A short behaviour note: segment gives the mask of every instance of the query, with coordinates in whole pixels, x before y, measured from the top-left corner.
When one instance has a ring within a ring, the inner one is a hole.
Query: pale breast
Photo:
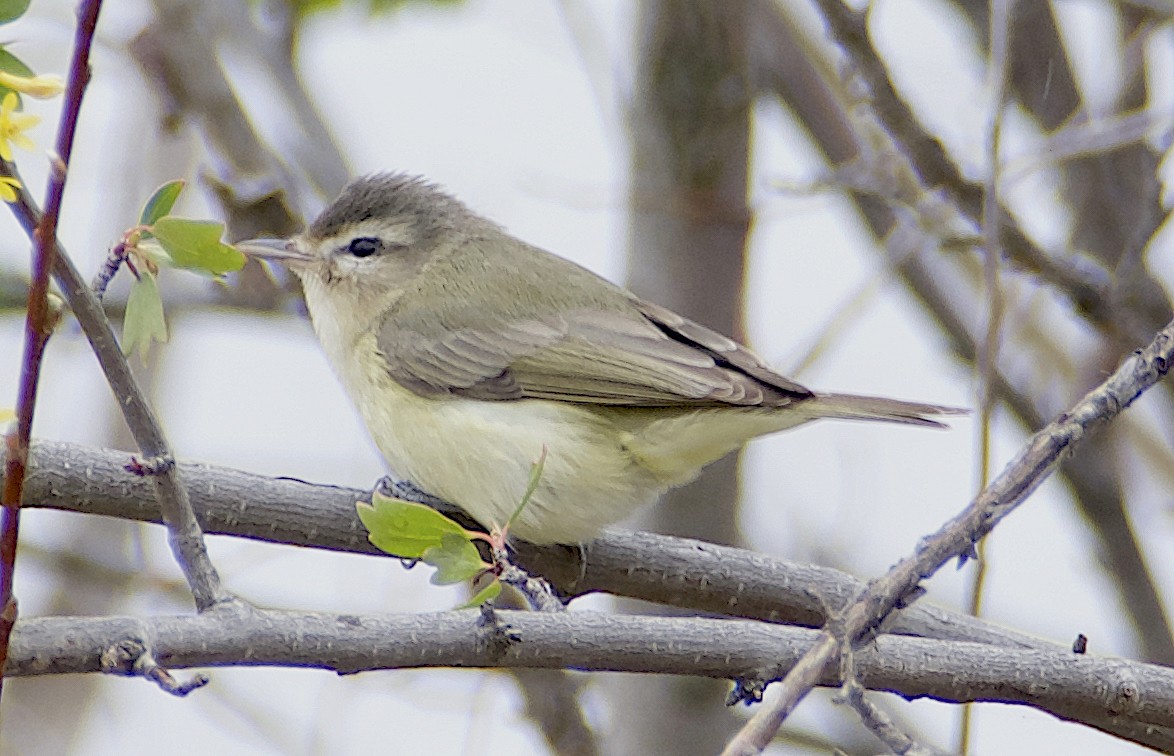
[[[487,527],[506,523],[524,494],[532,466],[546,447],[546,459],[539,487],[512,530],[516,536],[530,541],[574,543],[592,539],[604,525],[616,522],[657,497],[665,486],[633,459],[624,442],[627,434],[586,407],[545,400],[487,401],[458,398],[423,398],[394,382],[375,360],[359,360],[357,354],[375,354],[375,336],[367,333],[355,341],[354,351],[328,355],[392,471],[432,494],[459,505]]]

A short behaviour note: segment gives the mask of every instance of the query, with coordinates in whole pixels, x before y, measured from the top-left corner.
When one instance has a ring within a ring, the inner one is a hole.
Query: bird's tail
[[[970,414],[966,409],[877,397],[842,394],[817,394],[807,402],[813,403],[818,417],[891,422],[934,427],[947,427],[938,418]]]

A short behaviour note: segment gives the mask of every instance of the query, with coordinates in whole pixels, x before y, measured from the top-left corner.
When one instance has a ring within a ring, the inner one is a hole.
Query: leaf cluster
[[[180,268],[215,277],[243,268],[245,257],[241,252],[221,241],[225,225],[214,221],[190,219],[169,214],[185,186],[185,181],[177,180],[165,184],[155,191],[141,211],[138,225],[126,232],[116,252],[125,258],[136,278],[129,294],[123,329],[122,348],[127,355],[136,349],[143,358],[153,342],[167,340],[167,329],[156,275],[160,267]]]

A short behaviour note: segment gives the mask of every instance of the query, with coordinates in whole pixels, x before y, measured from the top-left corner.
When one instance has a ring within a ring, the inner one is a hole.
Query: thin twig
[[[899,605],[918,593],[920,584],[948,561],[971,553],[974,544],[1021,504],[1091,431],[1108,423],[1146,390],[1158,382],[1174,364],[1174,322],[1170,323],[1143,349],[1131,356],[1110,378],[1088,394],[1067,413],[1063,413],[1029,440],[1007,467],[965,510],[920,544],[914,554],[902,560],[883,577],[873,582],[843,615],[843,635],[855,644],[873,630]],[[834,633],[825,630],[800,662],[782,679],[780,695],[768,706],[764,706],[728,745],[725,754],[759,754],[771,741],[788,715],[823,677],[838,655],[839,641]]]
[[[65,250],[57,243],[54,276],[91,345],[132,434],[144,457],[150,460],[169,459],[174,456],[151,407],[131,371],[97,297],[80,276]],[[187,490],[174,466],[164,466],[158,473],[146,476],[152,483],[163,521],[167,525],[171,549],[191,589],[196,607],[200,611],[234,599],[223,587],[207,553],[199,523],[193,514]],[[27,233],[32,233],[39,221],[40,213],[28,191],[19,188],[16,202],[9,205]]]
[[[126,259],[127,255],[125,243],[119,241],[110,251],[92,280],[91,288],[99,300],[103,299],[108,286]]]
[[[987,327],[978,355],[980,458],[978,487],[980,491],[988,485],[992,470],[992,421],[997,399],[996,385],[999,345],[1005,310],[1005,300],[1000,281],[1001,177],[1000,167],[1002,123],[1007,96],[1010,28],[1013,0],[995,0],[990,6],[990,58],[988,74],[991,103],[986,135],[987,171],[984,189],[981,223],[984,253],[983,260],[984,286],[988,304]],[[970,596],[970,614],[980,616],[987,572],[986,540],[977,543],[977,556]],[[959,753],[968,753],[971,738],[973,706],[965,705],[959,723]]]
[[[55,242],[54,277],[88,339],[133,436],[143,455],[149,461],[172,460],[174,456],[158,421],[132,373],[96,295],[85,283],[60,244]],[[233,597],[224,589],[207,553],[201,528],[193,513],[187,490],[173,464],[161,464],[154,470],[141,470],[152,483],[163,521],[167,525],[170,547],[190,587],[197,610],[203,611],[218,604],[233,601]],[[26,232],[33,235],[41,220],[41,214],[30,194],[22,187],[16,189],[16,201],[8,205]],[[15,167],[0,160],[0,173],[16,177]]]
[[[90,77],[89,55],[102,0],[86,0],[80,5],[72,59],[57,133],[56,150],[52,157],[44,212],[33,233],[32,279],[28,295],[24,350],[16,408],[17,424],[15,438],[10,437],[6,444],[5,479],[0,501],[4,506],[0,516],[0,687],[3,682],[3,662],[7,658],[9,638],[17,615],[17,606],[12,592],[19,531],[20,508],[39,379],[44,352],[53,326],[47,295],[57,244],[57,229],[81,103]]]
[[[527,601],[532,610],[544,612],[559,612],[565,610],[565,606],[555,593],[551,585],[540,577],[536,577],[515,564],[506,548],[492,548],[494,561],[500,572],[499,577],[502,583],[513,586]]]
[[[945,756],[948,752],[916,741],[909,735],[901,730],[886,713],[865,697],[865,688],[855,679],[844,685],[844,699],[857,713],[866,727],[894,753],[904,756]]]

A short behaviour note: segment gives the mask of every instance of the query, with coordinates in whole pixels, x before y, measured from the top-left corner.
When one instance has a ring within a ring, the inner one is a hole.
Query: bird
[[[536,460],[545,457],[536,490],[512,524],[511,535],[535,543],[583,544],[671,489],[693,480],[704,467],[756,438],[825,417],[942,427],[941,418],[962,412],[949,407],[877,397],[815,392],[779,373],[741,343],[642,298],[572,262],[519,239],[424,178],[404,173],[378,173],[357,178],[301,233],[286,239],[254,239],[236,244],[248,256],[282,263],[300,279],[312,324],[325,353],[391,470],[420,490],[455,504],[487,528],[508,521],[525,492]]]

